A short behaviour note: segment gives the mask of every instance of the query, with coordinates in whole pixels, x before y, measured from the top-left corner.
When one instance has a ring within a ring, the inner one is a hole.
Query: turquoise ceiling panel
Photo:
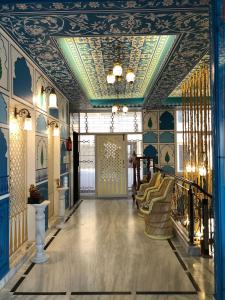
[[[161,67],[173,45],[177,35],[163,35],[159,36],[155,35],[153,36],[125,36],[113,37],[113,36],[99,37],[60,38],[57,40],[61,50],[71,69],[86,95],[88,99],[143,98],[151,85],[152,86]],[[107,74],[113,69],[113,63],[120,61],[123,68],[123,76],[121,81],[114,84],[108,84],[106,80]],[[126,72],[131,69],[134,71],[136,77],[134,83],[127,83],[125,79]]]

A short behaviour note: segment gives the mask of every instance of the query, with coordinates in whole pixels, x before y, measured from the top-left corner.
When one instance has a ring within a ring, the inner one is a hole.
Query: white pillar
[[[60,222],[56,227],[61,229],[62,228],[64,227],[65,215],[65,191],[69,190],[68,189],[68,187],[59,187],[61,188],[57,188],[59,195],[59,215],[58,213],[60,221]]]
[[[48,255],[47,257],[44,251],[45,230],[45,209],[49,204],[51,202],[46,200],[40,204],[31,204],[34,206],[36,215],[36,252],[35,256],[32,260],[32,262],[37,263],[37,264],[46,262],[48,259]]]

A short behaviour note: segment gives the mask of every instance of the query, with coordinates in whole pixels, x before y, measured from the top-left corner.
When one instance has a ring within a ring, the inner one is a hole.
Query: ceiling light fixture
[[[45,88],[42,85],[41,92],[42,96],[45,92],[49,92],[50,93],[49,96],[49,108],[53,108],[58,109],[57,102],[57,97],[55,91],[55,89],[50,86],[49,86]]]
[[[107,83],[111,84],[115,84],[114,83],[116,79],[114,74],[112,73],[114,72],[110,72],[107,76]]]
[[[30,112],[27,110],[29,109],[23,108],[18,111],[16,107],[15,106],[14,112],[14,116],[16,119],[18,115],[19,116],[25,118],[24,123],[24,130],[31,131],[32,129],[32,121]]]
[[[120,112],[122,111],[125,115],[128,111],[128,106],[125,105],[121,106],[118,104],[114,104],[112,107],[112,113],[115,114]]]
[[[122,68],[121,64],[119,63],[115,63],[113,69],[113,74],[114,76],[118,76],[118,77],[122,76],[123,69]]]
[[[132,70],[128,70],[126,74],[126,81],[132,83],[133,83],[135,79],[135,75],[133,71]]]

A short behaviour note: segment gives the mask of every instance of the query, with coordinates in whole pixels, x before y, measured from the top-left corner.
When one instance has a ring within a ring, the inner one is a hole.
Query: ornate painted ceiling
[[[111,36],[101,37],[62,38],[57,40],[65,58],[88,99],[92,100],[104,100],[98,103],[107,103],[107,99],[121,99],[125,98],[129,104],[129,98],[141,99],[142,103],[146,94],[147,95],[154,81],[169,52],[172,47],[176,37],[175,35],[165,36],[167,35],[156,36],[121,36],[115,37]],[[123,68],[123,77],[121,81],[114,84],[107,84],[106,78],[113,66],[113,62],[121,61]],[[129,68],[133,70],[136,76],[134,84],[127,83],[124,75]]]
[[[69,99],[73,110],[87,109],[92,107],[88,98],[92,95],[99,95],[95,89],[86,91],[82,77],[76,76],[68,61],[63,56],[57,41],[59,37],[79,39],[79,38],[118,37],[122,39],[126,37],[130,40],[136,36],[148,39],[155,35],[176,35],[177,37],[173,45],[166,55],[162,64],[157,70],[156,74],[152,75],[153,80],[142,84],[140,90],[144,91],[144,105],[151,107],[162,106],[163,102],[209,49],[208,27],[208,0],[152,0],[90,1],[86,0],[80,1],[30,1],[19,1],[15,4],[2,0],[0,6],[0,25],[24,50]],[[102,99],[105,92],[103,86]],[[113,95],[113,90],[108,94]]]
[[[201,66],[208,65],[209,67],[210,63],[210,58],[209,54],[207,54],[203,56],[203,57],[194,67],[180,83],[172,92],[172,93],[168,96],[172,98],[175,97],[181,97],[182,95],[182,86],[183,82],[187,80],[189,78],[193,76],[193,75],[196,71],[197,70],[201,68]]]

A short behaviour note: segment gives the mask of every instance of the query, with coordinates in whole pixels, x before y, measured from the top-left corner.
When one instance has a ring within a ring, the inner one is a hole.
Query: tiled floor
[[[109,300],[113,299],[117,300],[158,300],[213,299],[213,285],[212,260],[200,258],[191,258],[185,255],[179,245],[173,240],[174,250],[168,241],[151,240],[142,233],[144,228],[143,219],[139,218],[131,200],[105,200],[91,201],[85,200],[66,224],[65,228],[58,233],[46,250],[50,258],[46,264],[35,265],[24,274],[29,265],[25,265],[12,279],[0,293],[0,300],[13,299],[18,300],[22,299],[27,300],[51,300],[55,299],[66,300]],[[186,267],[177,259],[182,258]],[[21,284],[15,285],[21,277]],[[9,291],[14,287],[15,294]]]

